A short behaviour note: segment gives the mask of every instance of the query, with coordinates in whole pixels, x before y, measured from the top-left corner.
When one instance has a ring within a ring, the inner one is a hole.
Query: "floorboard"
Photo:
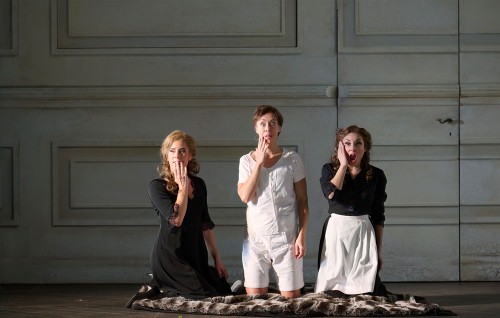
[[[140,286],[136,284],[95,285],[91,284],[45,285],[0,285],[0,317],[116,317],[141,317],[186,318],[192,316],[187,314],[160,313],[128,309],[124,305]],[[416,295],[424,297],[430,302],[436,303],[456,313],[462,318],[483,317],[487,318],[500,317],[500,282],[446,282],[442,283],[391,283],[385,284],[391,292]],[[219,316],[205,315],[204,317],[221,317]],[[200,317],[200,314],[193,317]]]

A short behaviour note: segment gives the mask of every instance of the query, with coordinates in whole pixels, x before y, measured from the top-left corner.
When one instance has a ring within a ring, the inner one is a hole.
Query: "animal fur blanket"
[[[392,316],[451,316],[456,314],[435,304],[425,302],[423,298],[407,295],[390,294],[386,297],[363,295],[344,297],[338,297],[324,293],[308,293],[298,298],[292,299],[285,298],[278,294],[250,295],[240,295],[222,296],[199,299],[188,299],[180,296],[170,297],[161,294],[147,295],[148,290],[142,290],[130,300],[126,307],[141,310],[196,314],[236,316],[272,316],[279,315],[316,316],[371,317]]]

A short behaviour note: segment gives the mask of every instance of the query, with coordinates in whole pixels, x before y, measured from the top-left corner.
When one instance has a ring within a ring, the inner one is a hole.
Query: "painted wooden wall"
[[[336,127],[356,123],[370,129],[374,138],[373,163],[385,170],[389,180],[382,278],[386,281],[426,281],[499,280],[500,270],[499,245],[500,137],[500,24],[495,13],[500,11],[500,2],[492,0],[182,0],[0,0],[0,283],[100,283],[145,281],[149,268],[149,254],[159,228],[147,197],[147,183],[156,176],[159,144],[172,129],[184,129],[198,139],[201,175],[208,184],[210,212],[217,226],[216,236],[232,281],[241,278],[241,242],[245,225],[244,208],[236,193],[238,158],[256,145],[251,119],[254,108],[264,102],[279,107],[285,118],[280,144],[297,150],[303,158],[307,171],[310,214],[305,265],[305,281],[315,282],[318,241],[327,206],[318,188],[321,165],[329,159]]]

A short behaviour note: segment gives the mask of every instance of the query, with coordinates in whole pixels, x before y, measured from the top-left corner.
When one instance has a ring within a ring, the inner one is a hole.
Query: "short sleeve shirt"
[[[246,214],[248,233],[271,234],[276,234],[282,232],[296,231],[297,225],[297,206],[294,188],[295,183],[305,178],[305,171],[303,163],[299,155],[295,152],[283,148],[283,153],[281,157],[275,165],[269,168],[262,167],[260,173],[255,195],[247,204],[247,210]],[[249,177],[256,163],[249,153],[240,158],[239,169],[239,178],[238,183],[245,183]]]

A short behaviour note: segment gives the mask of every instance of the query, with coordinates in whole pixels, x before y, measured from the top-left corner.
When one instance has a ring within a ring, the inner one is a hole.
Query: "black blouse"
[[[367,171],[362,170],[353,180],[347,170],[342,189],[342,190],[336,188],[330,181],[334,177],[335,172],[331,163],[327,163],[323,165],[320,181],[323,193],[328,200],[329,208],[328,213],[332,213],[351,216],[368,215],[373,225],[384,225],[385,217],[385,208],[384,203],[387,199],[387,195],[385,191],[387,180],[383,170],[371,165],[371,175],[367,179]],[[334,191],[334,195],[331,200],[327,197]]]

